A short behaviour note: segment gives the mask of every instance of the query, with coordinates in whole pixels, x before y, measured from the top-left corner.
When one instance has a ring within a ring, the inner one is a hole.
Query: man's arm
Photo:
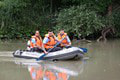
[[[43,49],[44,53],[48,53],[47,52],[44,47],[44,43],[45,45],[49,40],[46,36],[43,40],[42,47],[42,51]]]
[[[71,41],[69,37],[68,36],[66,37],[69,44],[70,45],[71,45]]]
[[[43,52],[47,54],[48,53],[45,49],[43,43],[42,44],[42,50],[45,51]]]

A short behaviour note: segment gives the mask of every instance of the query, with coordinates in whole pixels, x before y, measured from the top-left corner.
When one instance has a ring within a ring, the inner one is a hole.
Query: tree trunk
[[[115,33],[113,26],[111,22],[112,9],[112,5],[113,4],[109,5],[108,10],[108,16],[107,14],[109,21],[108,26],[101,31],[101,36],[97,39],[98,43],[101,39],[102,40],[106,42],[107,40],[106,35],[107,37],[107,33],[112,33],[110,34]]]
[[[4,25],[4,21],[2,19],[1,25],[1,29],[3,29]]]
[[[54,0],[51,0],[50,5],[50,14],[52,14],[53,2],[52,1]]]

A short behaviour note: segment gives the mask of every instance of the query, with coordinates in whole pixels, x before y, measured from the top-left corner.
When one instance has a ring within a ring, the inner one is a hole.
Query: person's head
[[[40,35],[40,34],[38,30],[35,32],[35,36],[39,37]]]
[[[48,33],[50,37],[53,36],[53,32],[51,31],[48,32]]]
[[[60,34],[63,35],[64,35],[64,30],[60,30]]]

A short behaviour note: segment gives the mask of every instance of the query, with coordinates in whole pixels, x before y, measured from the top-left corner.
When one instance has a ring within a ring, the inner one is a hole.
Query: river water
[[[113,40],[106,42],[107,43],[99,42],[100,43],[94,41],[90,43],[86,43],[77,41],[72,45],[77,46],[79,46],[84,47],[88,49],[88,53],[85,56],[89,57],[89,59],[84,58],[83,60],[71,61],[60,61],[56,62],[48,61],[40,61],[36,62],[35,60],[30,60],[15,58],[13,58],[12,53],[14,51],[18,49],[25,49],[26,47],[26,43],[24,42],[19,41],[5,42],[0,42],[0,80],[120,80],[120,40]]]

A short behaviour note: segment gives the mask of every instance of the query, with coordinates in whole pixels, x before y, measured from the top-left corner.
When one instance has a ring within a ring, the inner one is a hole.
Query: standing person
[[[58,33],[58,36],[57,36],[58,41],[61,41],[63,38],[65,38],[61,43],[60,45],[61,47],[68,47],[69,46],[69,47],[71,46],[71,41],[70,38],[68,37],[67,33],[64,32],[64,30],[62,30]],[[66,37],[66,38],[65,37]]]
[[[55,49],[52,49],[51,53],[52,52],[57,51],[62,49],[59,47],[55,47],[55,48],[54,47],[58,41],[57,40],[53,32],[49,31],[51,32],[48,32],[48,34],[46,34],[44,39],[43,42],[44,46],[46,50],[50,50],[49,49],[53,48]]]
[[[47,53],[43,45],[42,39],[39,32],[40,31],[36,31],[34,36],[31,36],[33,37],[29,40],[30,44],[30,47],[32,51],[34,51],[43,52],[47,54]]]

